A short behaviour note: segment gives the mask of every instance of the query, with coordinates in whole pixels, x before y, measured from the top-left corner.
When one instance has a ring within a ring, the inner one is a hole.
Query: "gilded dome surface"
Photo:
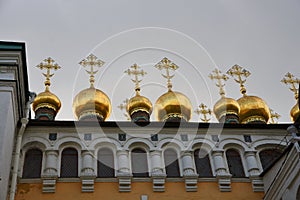
[[[183,118],[187,121],[189,121],[191,117],[191,113],[192,107],[190,100],[183,94],[179,92],[169,91],[168,92],[160,96],[157,100],[155,104],[154,110],[156,119],[159,121],[163,121],[167,119],[170,115],[182,117]]]
[[[61,107],[61,102],[57,96],[46,89],[45,91],[38,94],[34,100],[32,106],[34,111],[38,110],[39,108],[46,107],[54,110],[57,114]]]
[[[240,105],[239,104],[235,99],[226,97],[221,97],[215,104],[213,109],[217,119],[220,120],[221,118],[227,114],[231,114],[239,116],[240,109]]]
[[[300,116],[300,112],[299,109],[298,102],[293,107],[290,112],[291,119],[294,123]]]
[[[91,114],[95,114],[99,116],[104,120],[106,119],[110,116],[111,110],[111,103],[107,95],[103,92],[93,87],[90,87],[90,88],[83,90],[76,95],[73,101],[73,111],[77,119],[79,119],[84,116],[86,116]]]
[[[133,97],[132,97],[127,104],[127,112],[131,115],[135,112],[139,111],[143,111],[148,113],[150,115],[152,112],[152,105],[151,101],[147,98],[143,96],[137,95]]]
[[[248,96],[246,95],[237,100],[240,106],[240,116],[239,114],[240,123],[247,123],[255,121],[261,121],[267,123],[270,117],[270,112],[269,108],[265,102],[265,101],[260,98],[256,96]]]

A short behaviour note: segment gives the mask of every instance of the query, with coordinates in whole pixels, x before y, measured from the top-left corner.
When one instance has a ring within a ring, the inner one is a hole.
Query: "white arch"
[[[143,144],[147,146],[148,150],[149,151],[154,149],[154,146],[150,140],[145,138],[137,138],[133,137],[133,138],[128,139],[124,145],[123,149],[128,150],[129,150],[134,143],[138,143]]]
[[[190,146],[189,150],[193,150],[197,147],[195,146],[200,146],[200,145],[204,147],[206,149],[212,150],[215,146],[215,142],[212,141],[206,138],[198,138],[194,140],[193,141]]]
[[[27,145],[31,143],[39,143],[43,145],[44,147],[44,149],[42,149],[43,151],[47,148],[50,147],[50,143],[48,139],[47,141],[47,139],[43,137],[36,136],[34,137],[25,137],[23,141],[22,142],[22,148],[20,148],[24,150],[24,147],[25,149]]]
[[[61,150],[65,146],[67,145],[71,147],[72,145],[76,146],[78,150],[85,149],[85,147],[81,140],[77,137],[71,136],[65,136],[67,137],[60,138],[54,145],[54,149]]]
[[[92,141],[89,146],[89,149],[95,149],[95,150],[97,149],[99,145],[106,144],[113,144],[116,149],[120,148],[121,147],[121,143],[116,139],[111,137],[101,137],[99,138],[98,138]]]
[[[253,148],[259,151],[273,147],[285,147],[287,145],[286,142],[282,142],[282,140],[276,139],[269,139],[265,138],[265,139],[256,140],[256,141],[252,143]]]
[[[230,147],[235,148],[235,147],[239,149],[240,153],[242,153],[246,151],[251,150],[247,144],[243,141],[241,139],[233,138],[228,138],[221,140],[219,143],[219,148],[224,149],[224,150],[230,148]]]
[[[22,148],[21,148],[23,152],[27,152],[30,149],[36,148],[42,151],[43,153],[47,147],[47,146],[44,142],[46,141],[43,141],[43,138],[40,138],[40,140],[34,140],[36,141],[29,140],[31,141],[26,141],[22,146]]]
[[[176,138],[170,137],[166,137],[168,138],[165,138],[159,141],[159,143],[157,145],[157,149],[163,149],[166,144],[176,144],[178,146],[179,150],[180,151],[185,149],[185,147],[182,141]]]

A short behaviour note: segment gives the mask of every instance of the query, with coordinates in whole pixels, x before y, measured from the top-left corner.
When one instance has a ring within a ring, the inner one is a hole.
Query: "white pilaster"
[[[131,180],[132,174],[130,173],[129,164],[129,154],[128,150],[119,150],[117,151],[118,163],[118,171],[117,175],[119,182],[119,191],[122,192],[130,192],[131,190]]]
[[[222,192],[230,192],[231,190],[231,176],[227,171],[226,167],[225,166],[224,155],[224,151],[222,150],[214,150],[212,153],[213,158],[214,162],[215,169],[217,180],[218,178],[219,190]]]
[[[43,183],[43,192],[46,193],[54,193],[55,191],[56,186],[56,182],[58,175],[57,164],[58,166],[58,152],[57,150],[49,149],[50,150],[46,150],[45,155],[46,155],[46,159],[45,168],[42,175]]]
[[[94,192],[94,180],[96,176],[93,166],[94,161],[93,152],[89,150],[85,150],[83,151],[82,152],[82,163],[81,176],[82,188],[82,192]]]
[[[151,175],[153,183],[153,191],[157,192],[161,192],[165,191],[165,179],[166,175],[163,170],[162,163],[162,152],[159,150],[155,150],[150,152],[151,162],[151,167],[152,167],[151,171]]]
[[[185,178],[185,183],[186,191],[191,192],[195,192],[197,191],[198,175],[196,172],[196,170],[194,168],[192,154],[194,152],[190,151],[183,151],[182,154],[181,159],[182,157],[183,172],[184,180]]]
[[[252,187],[254,192],[260,192],[264,191],[264,186],[263,181],[261,177],[259,177],[259,170],[257,161],[256,156],[256,151],[248,151],[246,152],[245,153],[245,158],[246,158],[249,175],[249,177],[252,183]]]

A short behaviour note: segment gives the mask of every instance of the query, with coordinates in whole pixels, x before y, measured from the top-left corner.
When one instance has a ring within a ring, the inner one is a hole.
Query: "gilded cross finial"
[[[300,79],[299,79],[295,77],[294,76],[294,75],[289,72],[284,76],[286,77],[282,79],[281,82],[287,85],[291,85],[291,87],[289,89],[294,93],[296,101],[297,99],[298,101],[298,90],[297,85],[299,85],[300,81]]]
[[[128,102],[130,101],[126,98],[123,102],[124,103],[122,103],[118,106],[117,106],[121,111],[126,110]],[[127,118],[125,119],[130,120],[130,117],[127,112],[122,114]]]
[[[235,76],[239,79],[234,79],[236,82],[240,84],[240,91],[245,97],[246,93],[246,89],[244,85],[244,84],[246,81],[246,79],[244,79],[243,81],[242,76],[246,78],[251,75],[251,73],[245,69],[244,70],[241,66],[237,65],[233,65],[235,66],[231,66],[233,67],[227,71],[227,74],[233,77]]]
[[[219,93],[223,98],[225,95],[224,87],[225,85],[226,84],[222,83],[222,80],[225,81],[227,81],[229,77],[224,74],[219,70],[218,69],[214,69],[212,73],[208,75],[211,80],[217,80],[216,86],[219,87]]]
[[[281,116],[277,113],[273,111],[275,110],[270,109],[271,117],[270,117],[272,125],[273,124],[279,123],[278,122],[274,120],[277,119],[278,120]]]
[[[174,75],[170,75],[170,71],[169,71],[170,69],[174,71],[178,69],[179,67],[174,63],[167,58],[165,58],[167,57],[163,58],[160,62],[155,65],[156,68],[160,70],[161,70],[165,69],[166,71],[166,75],[162,74],[163,77],[167,79],[167,86],[169,91],[171,91],[172,87],[171,79],[175,76]]]
[[[135,83],[135,87],[136,95],[139,95],[140,93],[140,87],[139,83],[143,80],[139,80],[138,77],[141,76],[145,76],[143,75],[148,74],[143,70],[138,70],[141,68],[136,64],[135,64],[130,67],[132,69],[128,69],[123,73],[127,73],[129,75],[133,75],[134,77],[134,79],[130,79]]]
[[[51,70],[57,70],[61,68],[51,57],[48,58],[43,60],[43,62],[42,62],[38,65],[36,67],[42,70],[46,69],[46,73],[42,73],[46,78],[45,82],[44,82],[46,89],[44,90],[49,91],[49,88],[51,84],[50,82],[50,78],[55,74],[52,73],[51,75]]]
[[[94,76],[98,71],[97,69],[95,72],[94,67],[100,67],[104,65],[104,61],[101,60],[96,57],[95,55],[91,54],[90,55],[86,57],[88,58],[82,60],[82,61],[78,63],[85,68],[86,67],[90,67],[90,70],[85,70],[90,76],[90,87],[94,87],[94,83],[95,81]]]
[[[210,119],[207,115],[211,115],[212,111],[209,109],[206,108],[208,107],[204,104],[202,102],[199,106],[199,108],[197,108],[194,112],[198,114],[199,115],[203,115],[203,118],[200,117],[200,118],[202,121],[207,123]]]

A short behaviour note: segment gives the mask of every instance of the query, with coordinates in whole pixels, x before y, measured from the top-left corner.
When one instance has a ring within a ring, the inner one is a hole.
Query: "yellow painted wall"
[[[264,194],[261,192],[253,192],[252,190],[251,183],[232,183],[232,192],[219,192],[218,184],[215,182],[206,182],[198,183],[198,192],[186,192],[184,183],[182,182],[177,183],[173,182],[169,182],[165,184],[165,192],[152,192],[152,182],[133,182],[131,192],[127,193],[120,193],[118,190],[118,183],[99,183],[95,183],[95,191],[92,193],[81,193],[81,183],[57,183],[55,193],[48,194],[42,193],[42,184],[38,183],[32,184],[26,183],[18,184],[18,190],[16,196],[16,200],[101,200],[105,199],[110,200],[140,200],[140,195],[148,195],[148,200],[199,200],[203,199],[216,200],[230,200],[234,199],[243,200],[247,200],[262,199]]]

